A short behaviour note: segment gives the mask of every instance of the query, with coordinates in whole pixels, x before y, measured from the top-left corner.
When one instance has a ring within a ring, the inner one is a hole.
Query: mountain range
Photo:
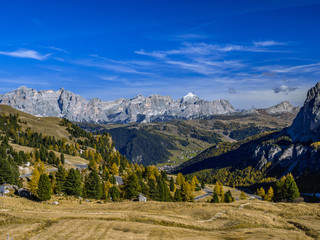
[[[155,122],[162,122],[177,119],[204,119],[220,115],[243,114],[259,114],[259,110],[241,111],[235,110],[228,100],[220,100],[208,101],[201,99],[192,93],[189,93],[180,99],[175,100],[168,96],[153,95],[146,97],[139,95],[130,99],[123,98],[112,101],[103,101],[97,98],[87,100],[80,96],[62,88],[57,91],[50,90],[40,91],[22,86],[22,87],[8,93],[0,95],[0,103],[7,105],[36,116],[46,117],[49,116],[66,118],[71,121],[79,122],[100,123],[129,123],[136,122],[140,123]],[[276,106],[263,110],[269,114],[279,114],[288,112],[292,113],[298,110],[286,101]]]
[[[308,91],[304,104],[290,126],[278,131],[263,134],[254,136],[235,143],[219,143],[207,149],[192,159],[183,163],[175,169],[175,172],[181,172],[185,174],[211,169],[213,172],[218,169],[227,168],[232,170],[243,169],[250,167],[265,172],[266,176],[278,178],[288,173],[292,173],[296,178],[306,192],[313,192],[320,191],[320,186],[319,182],[320,178],[320,113],[319,109],[320,105],[320,82]]]

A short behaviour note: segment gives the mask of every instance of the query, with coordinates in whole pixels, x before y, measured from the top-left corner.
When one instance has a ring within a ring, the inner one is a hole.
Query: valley
[[[160,167],[167,166],[168,168],[176,166],[194,157],[201,152],[209,147],[222,141],[227,142],[232,142],[244,139],[244,138],[265,132],[279,130],[290,125],[295,117],[296,112],[289,112],[279,113],[274,115],[265,113],[265,110],[257,110],[257,114],[251,114],[227,116],[216,116],[211,119],[178,120],[166,122],[119,124],[114,125],[110,124],[75,123],[89,132],[106,131],[111,134],[115,142],[116,148],[131,161],[144,164],[144,165],[155,164]],[[149,151],[156,148],[155,152]]]

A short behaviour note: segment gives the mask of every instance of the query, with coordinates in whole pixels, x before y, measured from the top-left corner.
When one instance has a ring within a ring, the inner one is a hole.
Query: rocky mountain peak
[[[203,100],[191,93],[188,94],[180,100],[175,101],[169,96],[152,95],[146,98],[142,94],[130,99],[121,99],[106,102],[96,98],[88,101],[82,97],[62,88],[57,91],[50,90],[44,91],[39,91],[25,87],[20,88],[7,94],[0,95],[0,103],[8,105],[36,116],[47,116],[64,117],[72,121],[85,122],[112,123],[144,122],[161,121],[166,121],[174,119],[190,119],[202,117],[207,117],[217,115],[234,113],[235,111],[231,104],[225,100],[207,101]]]
[[[197,101],[198,100],[200,100],[200,98],[193,93],[189,92],[188,94],[183,97],[180,101],[182,103],[191,103],[191,102],[193,103]]]
[[[267,108],[266,111],[269,114],[276,114],[287,113],[291,113],[298,110],[297,109],[297,108],[292,105],[287,101],[283,101],[285,102],[281,102],[281,103],[271,107]]]
[[[308,91],[306,99],[303,106],[300,110],[292,125],[285,131],[289,134],[293,141],[298,142],[308,142],[310,141],[315,142],[320,141],[320,81],[315,86]]]

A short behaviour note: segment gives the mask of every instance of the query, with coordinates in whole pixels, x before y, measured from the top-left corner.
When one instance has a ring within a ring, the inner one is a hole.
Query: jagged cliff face
[[[315,86],[308,91],[306,100],[305,100],[304,105],[300,110],[292,125],[287,129],[287,132],[291,138],[295,142],[311,142],[309,141],[315,142],[320,141],[320,85],[319,81]]]
[[[293,143],[288,146],[282,146],[279,143],[277,146],[271,145],[263,145],[256,148],[253,158],[257,161],[257,167],[260,168],[268,162],[273,163],[273,168],[281,168],[284,174],[288,172],[294,172],[296,176],[300,176],[305,172],[316,174],[320,172],[320,151],[310,146],[310,142],[316,142],[320,141],[320,82],[308,91],[306,99],[303,106],[300,110],[290,127],[282,131],[281,135],[289,135]],[[286,108],[291,108],[290,106],[286,106]]]
[[[320,173],[320,151],[310,146],[310,142],[316,142],[320,141],[320,81],[315,86],[308,91],[306,99],[303,106],[300,110],[290,127],[282,131],[281,135],[289,135],[293,143],[287,146],[277,145],[279,146],[270,145],[258,146],[255,151],[253,157],[257,162],[257,167],[260,168],[268,162],[273,163],[273,168],[280,168],[284,173],[293,172],[298,176],[302,175],[305,172],[316,174]]]
[[[284,175],[291,172],[296,176],[300,176],[307,172],[312,174],[319,173],[320,169],[320,160],[319,162],[320,152],[312,147],[298,144],[293,144],[289,146],[261,145],[256,147],[252,157],[254,158],[256,163],[255,167],[258,169],[262,169],[270,161],[272,164],[269,170],[279,176]]]
[[[72,121],[84,122],[107,123],[151,122],[154,121],[165,121],[175,119],[189,119],[217,115],[234,113],[235,111],[231,104],[226,100],[206,101],[199,98],[191,93],[180,99],[175,101],[169,96],[153,95],[149,97],[145,97],[141,95],[131,99],[121,99],[106,102],[95,98],[88,101],[82,97],[71,92],[61,89],[57,91],[47,90],[49,91],[38,91],[25,87],[21,87],[16,90],[0,96],[0,103],[8,105],[36,116],[47,116],[64,117]]]

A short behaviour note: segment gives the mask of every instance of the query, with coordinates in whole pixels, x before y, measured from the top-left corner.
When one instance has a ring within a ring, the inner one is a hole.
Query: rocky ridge
[[[294,142],[315,142],[320,141],[320,85],[319,81],[315,86],[308,91],[307,96],[303,106],[300,110],[292,125],[286,130],[287,134],[291,137]]]
[[[39,91],[25,87],[21,87],[13,91],[0,96],[0,103],[5,104],[33,115],[40,116],[45,116],[64,117],[72,121],[82,122],[105,123],[120,123],[141,122],[166,121],[174,119],[189,119],[205,117],[216,115],[231,114],[236,112],[230,103],[226,100],[205,101],[191,93],[176,101],[169,96],[152,95],[148,97],[140,95],[130,99],[120,99],[113,101],[105,101],[95,98],[88,101],[82,97],[62,88],[57,91],[47,90],[49,91]]]

